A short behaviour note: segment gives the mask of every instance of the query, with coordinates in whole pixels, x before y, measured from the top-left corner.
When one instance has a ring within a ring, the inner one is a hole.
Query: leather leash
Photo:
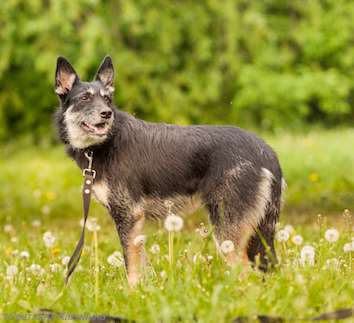
[[[80,238],[72,255],[68,263],[66,276],[65,279],[65,284],[67,284],[79,261],[81,256],[85,239],[85,231],[87,219],[88,217],[91,198],[92,188],[93,183],[96,176],[96,171],[92,169],[93,155],[93,151],[86,151],[84,154],[88,161],[88,168],[83,169],[83,173],[84,181],[82,190],[83,208],[83,217],[84,221]]]

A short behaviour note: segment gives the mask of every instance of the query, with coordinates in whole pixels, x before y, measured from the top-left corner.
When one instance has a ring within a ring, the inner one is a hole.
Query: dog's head
[[[60,100],[63,117],[63,126],[65,127],[66,139],[73,148],[81,149],[102,143],[108,138],[112,129],[113,120],[114,116],[112,102],[112,98],[114,90],[113,84],[114,80],[114,70],[111,58],[106,55],[98,70],[95,79],[91,82],[82,82],[69,62],[63,57],[58,57],[55,79],[55,91]]]

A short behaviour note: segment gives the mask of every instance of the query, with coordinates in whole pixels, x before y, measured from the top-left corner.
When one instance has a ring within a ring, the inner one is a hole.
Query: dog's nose
[[[112,111],[110,110],[105,110],[101,112],[100,113],[101,117],[105,119],[107,119],[111,118],[112,114]]]

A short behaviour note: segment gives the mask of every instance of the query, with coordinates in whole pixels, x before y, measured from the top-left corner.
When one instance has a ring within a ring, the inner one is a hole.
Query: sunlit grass
[[[330,132],[320,131],[301,136],[286,135],[268,138],[279,155],[288,184],[285,209],[282,215],[282,223],[292,225],[295,229],[279,227],[290,234],[279,233],[277,244],[279,264],[275,271],[265,276],[260,272],[242,267],[229,268],[216,250],[210,229],[207,224],[205,214],[201,212],[185,219],[182,232],[174,232],[173,248],[169,250],[169,235],[162,223],[147,225],[145,246],[148,256],[148,262],[143,281],[135,290],[129,288],[121,257],[121,249],[113,222],[102,207],[93,202],[89,217],[96,217],[101,228],[97,233],[97,253],[93,231],[89,231],[80,265],[60,298],[53,304],[63,288],[64,268],[80,235],[81,203],[80,191],[82,176],[75,163],[65,156],[63,147],[44,148],[10,145],[2,149],[0,184],[0,280],[0,313],[28,313],[47,307],[64,312],[94,314],[113,314],[144,322],[174,322],[178,321],[229,322],[233,317],[242,315],[268,314],[289,317],[306,317],[343,307],[351,307],[354,290],[352,279],[353,252],[348,252],[353,236],[351,215],[341,215],[345,208],[354,210],[354,155],[351,147],[354,140],[354,130],[339,130]],[[306,244],[314,248],[314,265],[300,259],[312,253],[300,252]],[[327,230],[333,227],[339,231],[339,239],[331,243],[325,239]],[[13,277],[8,275],[14,267],[8,266],[17,266]],[[49,237],[48,230],[55,239]]]
[[[40,308],[50,307],[58,311],[85,314],[101,313],[118,315],[144,322],[173,322],[179,319],[190,321],[196,318],[203,322],[226,322],[239,315],[269,314],[290,317],[308,317],[322,312],[351,306],[354,290],[352,282],[352,252],[343,252],[344,244],[352,243],[351,216],[345,218],[347,225],[338,230],[338,240],[330,242],[325,238],[328,227],[324,222],[308,228],[295,226],[294,230],[280,226],[280,230],[289,230],[288,238],[277,242],[279,264],[275,271],[266,275],[248,267],[229,268],[216,252],[211,234],[204,235],[186,229],[175,234],[174,261],[172,267],[169,261],[168,233],[161,224],[158,229],[154,226],[147,229],[145,248],[148,256],[144,279],[135,291],[128,286],[117,237],[109,219],[101,219],[101,230],[97,231],[98,254],[95,253],[94,232],[89,231],[83,255],[79,266],[61,297],[55,302],[63,287],[66,258],[72,251],[80,230],[79,221],[69,220],[70,230],[51,224],[34,227],[28,222],[12,228],[1,228],[0,249],[3,256],[0,266],[0,280],[3,287],[0,298],[1,311],[5,313],[20,313],[35,312]],[[314,247],[313,263],[302,260],[304,245]],[[48,248],[42,236],[49,229],[56,238],[55,244]],[[304,237],[301,245],[294,243],[293,238],[296,234]],[[97,290],[96,274],[99,281],[99,301],[94,297]],[[10,265],[17,267],[17,273],[7,272]],[[111,256],[115,251],[118,261],[112,261]],[[99,271],[95,271],[96,255]],[[29,256],[25,258],[23,251],[28,252]]]

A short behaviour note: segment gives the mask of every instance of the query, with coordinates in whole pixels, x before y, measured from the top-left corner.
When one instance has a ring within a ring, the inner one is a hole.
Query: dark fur
[[[226,126],[182,126],[145,122],[113,107],[114,119],[108,138],[104,143],[89,147],[93,152],[93,168],[97,173],[96,181],[106,179],[112,193],[108,209],[116,224],[123,248],[127,245],[127,236],[136,221],[130,212],[132,203],[138,203],[142,197],[168,199],[177,195],[189,196],[198,193],[209,212],[211,222],[216,226],[216,230],[221,239],[232,239],[234,234],[234,226],[248,216],[248,212],[254,205],[259,183],[262,178],[261,169],[266,167],[273,175],[271,190],[271,200],[267,203],[264,217],[249,240],[247,252],[250,259],[254,261],[256,254],[260,254],[264,269],[267,264],[267,251],[263,241],[269,246],[272,255],[275,260],[274,241],[275,224],[279,217],[281,198],[282,172],[276,155],[268,145],[254,134],[236,127]],[[67,145],[67,152],[77,163],[81,169],[87,168],[87,160],[84,156],[85,149],[76,149],[70,146],[63,114],[70,104],[70,98],[65,98],[57,112],[57,123],[61,140]],[[129,193],[131,199],[128,204],[120,191],[115,190],[124,187]],[[234,169],[240,170],[234,177],[226,174]]]

